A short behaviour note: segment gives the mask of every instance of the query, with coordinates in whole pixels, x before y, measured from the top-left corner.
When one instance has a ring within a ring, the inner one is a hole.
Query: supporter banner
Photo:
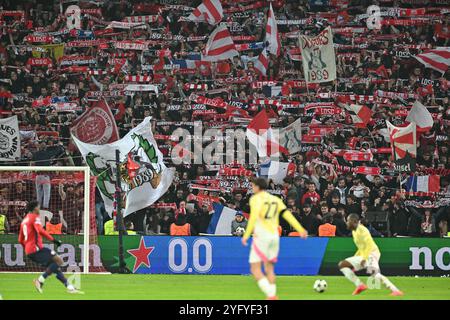
[[[113,43],[113,45],[116,49],[133,50],[147,50],[148,48],[149,43],[146,41],[137,41],[125,40],[123,41],[117,41]]]
[[[72,48],[77,47],[82,48],[98,46],[103,45],[108,45],[106,41],[104,40],[98,39],[95,39],[91,40],[77,40],[71,41],[66,43],[66,46]]]
[[[427,275],[440,276],[450,274],[450,239],[404,238],[374,238],[381,252],[380,267],[382,273],[386,275],[423,276]],[[337,265],[341,260],[354,255],[356,248],[351,238],[331,238],[328,243],[327,249],[324,256],[320,270],[320,274],[325,275],[341,275],[337,267]]]
[[[314,37],[299,35],[299,43],[301,50],[302,60],[306,81],[310,83],[319,83],[331,81],[336,79],[336,64],[332,33],[330,27],[328,27],[318,35]]]
[[[53,66],[52,60],[49,58],[28,58],[27,62],[26,63],[27,67],[40,67],[45,66],[49,68],[52,68]]]
[[[88,109],[78,118],[73,123],[73,125],[70,132],[82,142],[100,145],[116,141],[119,137],[118,131],[115,120],[110,108],[104,99],[95,103],[92,107]]]
[[[277,25],[304,25],[312,23],[314,21],[310,18],[308,18],[304,19],[290,20],[277,19]]]
[[[145,23],[143,22],[125,22],[117,21],[113,21],[109,23],[109,24],[106,28],[126,29],[146,29],[147,27]]]
[[[99,145],[90,144],[82,142],[73,135],[72,136],[83,157],[90,168],[93,175],[97,176],[97,185],[102,195],[107,212],[111,214],[113,210],[113,206],[115,187],[115,177],[113,167],[115,167],[116,150],[120,151],[122,189],[126,194],[126,203],[124,216],[144,208],[152,204],[156,201],[167,191],[173,180],[174,172],[172,168],[168,169],[163,162],[163,156],[158,147],[152,133],[150,123],[151,117],[147,117],[137,126],[128,132],[126,136],[119,140],[109,144]]]
[[[17,161],[21,156],[20,139],[20,135],[17,116],[13,116],[8,118],[0,119],[0,161]]]
[[[148,84],[127,84],[124,89],[126,93],[127,92],[131,92],[130,93],[134,92],[145,91],[151,91],[156,93],[157,95],[158,93],[158,88],[156,85]]]
[[[63,56],[60,61],[60,66],[68,66],[81,65],[85,65],[96,64],[97,62],[95,58],[91,56]]]

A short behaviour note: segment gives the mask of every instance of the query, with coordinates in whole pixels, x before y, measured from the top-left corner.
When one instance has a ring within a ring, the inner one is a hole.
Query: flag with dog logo
[[[280,129],[278,132],[278,140],[280,145],[287,150],[289,154],[293,154],[298,152],[301,150],[302,142],[302,129],[301,118],[299,117],[296,121],[285,127]]]
[[[332,81],[336,79],[336,63],[332,32],[329,26],[318,35],[313,37],[302,35],[299,36],[299,45],[301,50],[302,62],[306,81],[309,83],[319,83]]]

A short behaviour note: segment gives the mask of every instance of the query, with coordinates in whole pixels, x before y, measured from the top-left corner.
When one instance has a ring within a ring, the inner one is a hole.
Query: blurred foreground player
[[[279,234],[278,230],[279,224],[279,216],[281,215],[299,234],[303,238],[307,238],[307,232],[300,224],[286,207],[282,200],[278,197],[266,192],[267,186],[266,180],[262,178],[257,178],[252,181],[252,187],[254,195],[249,199],[250,207],[250,215],[246,231],[242,239],[242,244],[247,247],[247,240],[253,232],[253,237],[249,259],[251,272],[255,278],[260,289],[266,296],[268,300],[274,300],[278,299],[276,295],[276,285],[275,280],[274,265],[277,261],[279,249]],[[262,263],[264,263],[264,268],[265,274],[262,270]]]
[[[358,214],[350,214],[347,219],[347,228],[352,231],[353,240],[357,248],[357,251],[354,256],[339,262],[340,271],[344,274],[345,277],[355,284],[356,288],[352,295],[359,294],[369,288],[355,275],[354,271],[358,271],[366,268],[367,273],[374,277],[375,280],[381,282],[390,290],[392,296],[402,296],[403,294],[388,278],[381,274],[379,266],[380,252],[378,247],[375,243],[368,229],[360,223]]]
[[[28,258],[40,265],[46,267],[45,271],[39,278],[34,280],[34,284],[39,293],[43,292],[42,288],[47,277],[54,273],[57,279],[63,283],[69,293],[83,293],[72,286],[65,277],[60,268],[63,262],[62,258],[56,254],[56,252],[45,247],[43,245],[42,237],[44,237],[58,246],[61,245],[61,242],[48,233],[42,226],[39,213],[39,205],[37,201],[32,201],[28,203],[26,210],[27,214],[21,223],[18,242],[25,248],[25,252]]]

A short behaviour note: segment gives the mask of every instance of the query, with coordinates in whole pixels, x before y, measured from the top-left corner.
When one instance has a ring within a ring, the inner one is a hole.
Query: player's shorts
[[[379,262],[380,256],[380,252],[378,251],[373,251],[369,256],[364,266],[360,265],[363,259],[361,256],[355,256],[344,259],[352,265],[355,271],[359,271],[363,269],[367,269],[367,273],[371,274],[376,273],[380,271]]]
[[[249,259],[249,263],[266,262],[276,263],[277,261],[279,250],[279,236],[275,236],[277,237],[253,238],[251,248]]]
[[[46,267],[50,265],[53,261],[53,258],[56,254],[56,252],[47,248],[42,248],[42,249],[36,252],[27,255],[28,258],[34,262],[42,266]]]

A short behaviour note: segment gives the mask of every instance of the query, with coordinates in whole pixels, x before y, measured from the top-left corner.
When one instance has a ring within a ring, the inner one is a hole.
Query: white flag
[[[279,56],[281,47],[280,37],[279,36],[277,27],[277,23],[274,12],[272,7],[272,3],[270,3],[270,7],[269,9],[267,22],[266,26],[266,30],[265,41],[269,43],[269,45],[268,49],[270,53],[274,55]]]
[[[406,119],[407,122],[415,122],[417,126],[417,131],[428,131],[432,127],[434,122],[432,117],[430,113],[424,105],[418,101],[416,101],[407,116]]]
[[[125,216],[129,214],[144,208],[156,202],[167,190],[170,186],[174,176],[174,172],[173,168],[167,168],[163,162],[163,156],[158,147],[152,133],[150,123],[151,117],[146,117],[143,122],[133,129],[123,138],[110,144],[98,145],[83,143],[74,136],[72,136],[83,157],[90,168],[93,175],[97,176],[97,185],[102,195],[107,213],[112,214],[115,188],[115,156],[116,150],[120,150],[121,172],[121,179],[122,189],[126,194]],[[127,169],[127,161],[133,158],[133,164],[138,164],[138,168],[132,177]]]
[[[19,160],[21,156],[20,139],[20,133],[19,129],[17,116],[13,116],[8,118],[0,119],[0,161],[15,161]]]
[[[332,81],[336,79],[336,65],[335,52],[333,44],[333,35],[330,27],[328,27],[318,35],[313,37],[302,35],[299,36],[299,43],[301,50],[302,62],[306,81],[309,83],[319,83]]]

